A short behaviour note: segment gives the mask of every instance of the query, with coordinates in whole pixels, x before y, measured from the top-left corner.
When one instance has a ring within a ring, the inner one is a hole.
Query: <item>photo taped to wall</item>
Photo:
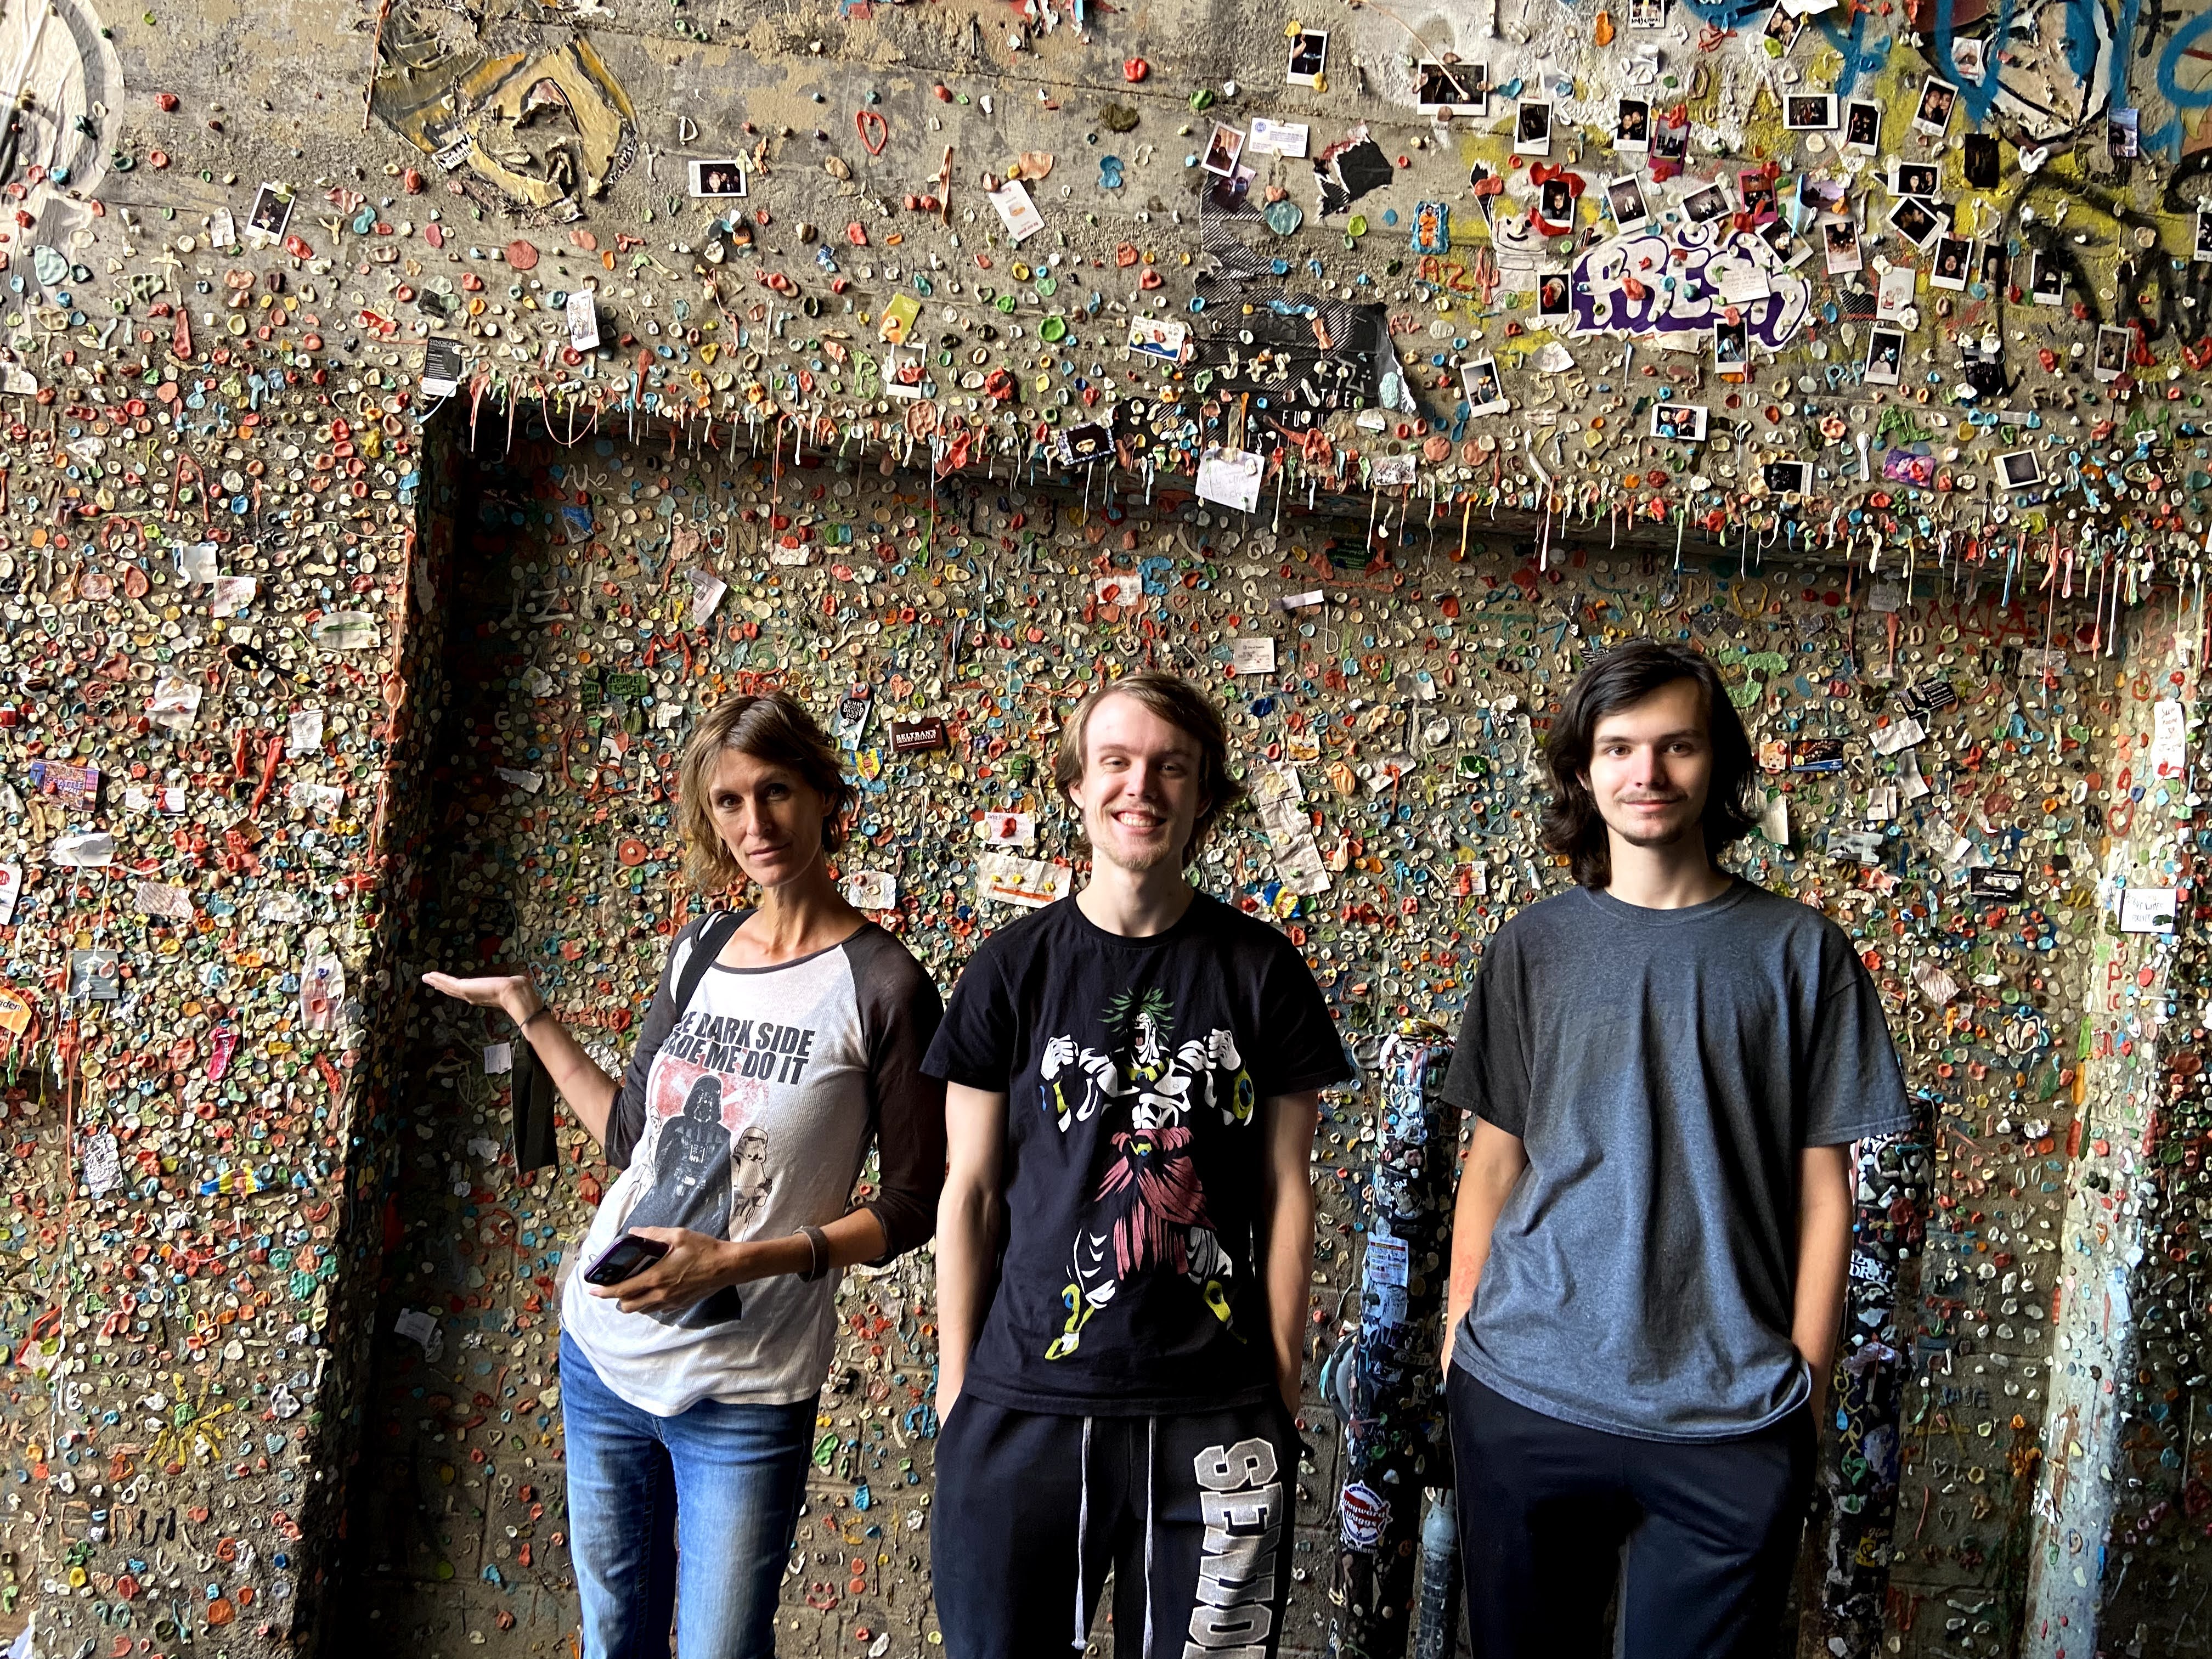
[[[1553,114],[1552,103],[1543,100],[1522,100],[1516,105],[1514,148],[1516,155],[1549,155]]]
[[[1417,103],[1419,113],[1451,116],[1484,116],[1490,111],[1486,66],[1446,61],[1424,61],[1416,65]]]

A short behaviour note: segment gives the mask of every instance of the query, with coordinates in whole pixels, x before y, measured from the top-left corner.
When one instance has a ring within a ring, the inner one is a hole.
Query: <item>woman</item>
[[[776,693],[726,702],[702,716],[680,763],[679,810],[690,878],[704,893],[750,879],[761,893],[757,908],[700,918],[678,937],[620,1086],[590,1060],[524,975],[464,979],[429,973],[427,984],[478,1006],[500,1007],[519,1024],[565,1099],[622,1171],[599,1208],[563,1291],[561,1362],[573,1555],[581,1601],[585,1659],[665,1656],[673,1603],[680,1654],[764,1659],[774,1653],[773,1618],[816,1424],[817,1395],[833,1354],[836,1270],[857,1262],[883,1263],[929,1237],[945,1164],[944,1086],[917,1069],[942,1014],[938,992],[907,950],[842,899],[825,867],[853,796],[830,744],[801,704]],[[658,1260],[609,1285],[586,1282],[593,1264],[631,1236],[665,1249]],[[881,1149],[881,1188],[862,1206],[848,1206],[872,1134]]]

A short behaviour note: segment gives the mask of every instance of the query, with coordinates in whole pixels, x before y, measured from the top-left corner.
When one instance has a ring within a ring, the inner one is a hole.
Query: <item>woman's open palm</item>
[[[435,990],[477,1006],[509,1008],[516,1000],[526,997],[530,982],[526,975],[501,975],[463,978],[441,972],[430,972],[422,975],[422,981]]]

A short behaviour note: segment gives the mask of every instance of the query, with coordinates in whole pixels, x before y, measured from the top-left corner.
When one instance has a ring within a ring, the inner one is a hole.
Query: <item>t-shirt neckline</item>
[[[755,967],[731,967],[721,963],[718,957],[708,964],[711,970],[728,974],[752,975],[773,973],[797,967],[842,950],[878,924],[864,919],[861,927],[836,942],[801,956]],[[751,913],[749,909],[741,915],[739,927]]]
[[[1580,889],[1607,916],[1649,927],[1688,926],[1728,911],[1742,902],[1752,890],[1752,884],[1731,874],[1729,887],[1714,898],[1692,906],[1661,909],[1624,902],[1605,890]]]
[[[1174,924],[1161,932],[1148,935],[1127,935],[1102,927],[1084,912],[1074,894],[1059,902],[1065,905],[1078,927],[1098,943],[1112,947],[1140,951],[1158,949],[1188,935],[1198,928],[1200,911],[1210,901],[1210,896],[1194,887],[1192,901]]]

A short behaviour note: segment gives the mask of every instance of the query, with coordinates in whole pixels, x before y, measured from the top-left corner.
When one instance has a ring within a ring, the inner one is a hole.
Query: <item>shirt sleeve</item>
[[[656,990],[609,1115],[603,1146],[605,1160],[616,1169],[628,1168],[632,1152],[643,1133],[647,1083],[653,1060],[672,1030],[681,1012],[674,1006],[674,981],[688,959],[707,918],[703,916],[687,925],[679,933],[664,963]]]
[[[1305,961],[1285,938],[1272,953],[1262,984],[1260,1041],[1249,1045],[1245,1057],[1256,1095],[1262,1099],[1329,1087],[1346,1082],[1357,1074],[1345,1051],[1331,1012]]]
[[[1509,1133],[1525,1139],[1530,1091],[1518,983],[1518,939],[1510,932],[1494,937],[1467,996],[1460,1032],[1442,1090],[1442,1097],[1449,1103],[1471,1111]]]
[[[924,1073],[921,1062],[943,1021],[943,1002],[926,971],[888,935],[879,935],[882,955],[862,975],[862,1023],[869,1056],[871,1111],[879,1152],[879,1190],[862,1206],[876,1216],[886,1238],[886,1251],[871,1265],[881,1266],[925,1242],[934,1230],[937,1200],[945,1179],[947,1150],[944,1083]]]
[[[1016,1060],[1014,1051],[1016,1015],[1000,964],[1000,952],[988,941],[969,960],[955,984],[952,996],[919,1068],[923,1074],[966,1087],[994,1093],[1010,1093]]]
[[[1803,1147],[1839,1145],[1867,1136],[1903,1133],[1913,1127],[1915,1119],[1876,986],[1846,941],[1838,940],[1835,951],[1844,959],[1826,975],[1801,1072],[1803,1081],[1801,1104]]]

